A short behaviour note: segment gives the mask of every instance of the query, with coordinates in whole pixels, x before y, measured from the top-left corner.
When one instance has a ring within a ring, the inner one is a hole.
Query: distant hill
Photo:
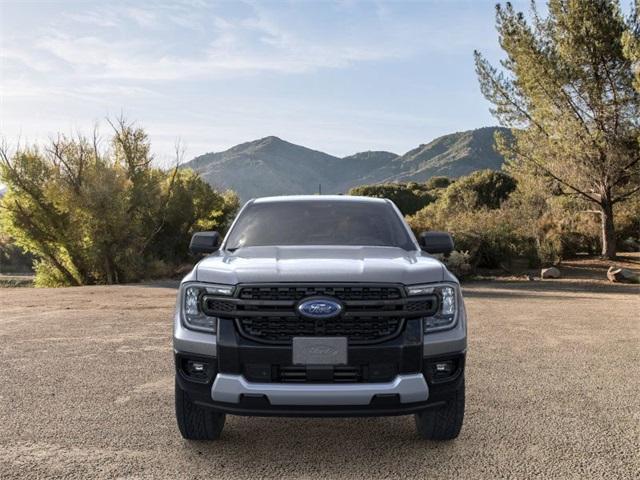
[[[272,136],[241,144],[222,152],[202,154],[183,166],[198,171],[205,180],[217,188],[235,190],[242,200],[262,196],[284,194],[316,194],[321,183],[323,193],[341,193],[356,185],[387,182],[424,181],[432,176],[459,177],[480,169],[500,169],[504,160],[493,148],[493,135],[496,130],[509,131],[498,127],[486,127],[475,130],[455,133],[443,136],[401,155],[383,151],[368,151],[341,158],[287,142],[277,137]]]
[[[215,187],[234,189],[243,200],[255,197],[280,194],[300,194],[317,192],[319,183],[326,186],[334,184],[340,175],[336,168],[339,158],[284,141],[272,136],[241,144],[223,152],[205,154],[184,165],[198,171],[204,179]]]
[[[499,170],[504,162],[504,158],[494,149],[494,133],[499,130],[508,136],[511,132],[507,129],[498,127],[485,127],[479,129],[449,134],[422,145],[394,159],[377,170],[363,177],[364,183],[397,182],[406,182],[410,181],[423,182],[433,176],[446,176],[452,178],[460,177],[481,169],[488,169]]]

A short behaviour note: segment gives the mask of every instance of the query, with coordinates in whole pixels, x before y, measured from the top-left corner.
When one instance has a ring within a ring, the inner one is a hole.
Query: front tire
[[[465,396],[464,377],[461,384],[451,396],[445,405],[441,407],[426,410],[415,415],[415,420],[418,434],[422,439],[441,441],[452,440],[458,437],[462,427],[464,417],[465,403]]]
[[[175,408],[177,423],[182,437],[189,440],[216,440],[220,438],[225,422],[225,414],[216,412],[211,409],[193,403],[185,391],[181,389],[176,378],[175,385]]]

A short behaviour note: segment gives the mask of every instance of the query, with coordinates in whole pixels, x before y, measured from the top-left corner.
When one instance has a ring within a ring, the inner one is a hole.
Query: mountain
[[[254,141],[241,144],[223,152],[206,154],[195,158],[183,166],[196,170],[209,183],[217,188],[234,189],[243,201],[253,197],[283,194],[317,193],[319,184],[334,185],[340,174],[336,167],[340,159],[331,155],[287,142],[276,137],[271,136]]]
[[[354,186],[368,183],[422,181],[436,175],[459,177],[480,169],[500,169],[504,160],[493,148],[493,134],[499,130],[509,134],[508,130],[497,127],[486,127],[479,129],[445,135],[401,155],[383,151],[368,151],[341,158],[287,142],[277,137],[271,136],[238,145],[222,152],[204,154],[185,164],[185,168],[193,168],[209,183],[218,189],[234,189],[243,201],[253,197],[283,194],[316,194],[321,184],[323,193],[342,193]]]
[[[477,129],[445,135],[434,140],[427,144],[423,144],[388,163],[377,170],[370,173],[363,178],[363,183],[398,182],[406,182],[410,181],[423,182],[433,176],[445,176],[454,178],[467,175],[477,170],[486,169],[499,170],[505,160],[494,148],[494,134],[498,131],[508,136],[512,135],[508,129],[497,127],[485,127]]]
[[[337,183],[332,186],[332,193],[341,193],[346,191],[350,188],[362,184],[361,178],[368,172],[377,171],[384,167],[395,159],[400,155],[386,151],[364,151],[343,158],[338,162],[340,175]]]
[[[399,155],[391,152],[383,151],[367,151],[361,152],[343,158],[343,161],[348,162],[354,166],[368,168],[372,167],[377,168],[384,166],[388,162],[398,157]]]

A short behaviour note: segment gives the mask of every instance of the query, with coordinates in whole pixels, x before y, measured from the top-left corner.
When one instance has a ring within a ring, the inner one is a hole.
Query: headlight
[[[457,302],[456,287],[448,285],[418,285],[407,287],[407,294],[410,296],[435,294],[438,298],[438,311],[432,316],[423,318],[424,332],[427,333],[452,328],[455,324],[457,316]]]
[[[407,293],[409,296],[424,295],[428,295],[433,293],[435,289],[435,287],[428,285],[414,285],[416,286],[411,286],[407,287]]]
[[[225,285],[188,285],[183,291],[183,319],[186,327],[190,329],[200,331],[212,333],[216,333],[218,318],[205,315],[202,310],[201,305],[202,296],[207,293],[215,295],[233,295],[233,287]]]

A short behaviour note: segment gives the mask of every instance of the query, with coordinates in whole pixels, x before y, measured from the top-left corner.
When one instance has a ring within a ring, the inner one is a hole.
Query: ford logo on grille
[[[322,319],[334,317],[340,314],[343,308],[341,304],[333,300],[325,298],[317,298],[313,299],[309,299],[301,302],[297,308],[298,312],[303,316],[311,318]]]

